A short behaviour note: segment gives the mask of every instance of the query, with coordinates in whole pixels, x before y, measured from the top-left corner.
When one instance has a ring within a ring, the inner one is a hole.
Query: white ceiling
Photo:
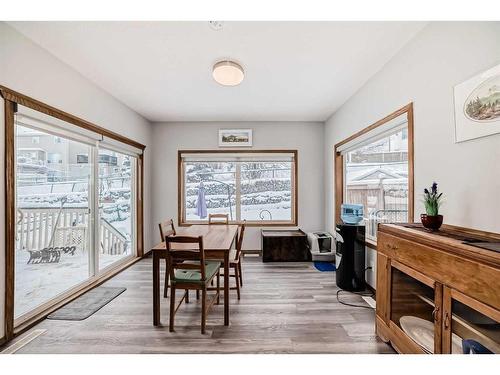
[[[426,24],[422,22],[225,22],[223,30],[213,31],[207,22],[9,22],[9,24],[150,121],[324,121],[352,95]],[[246,75],[243,83],[235,87],[222,87],[211,78],[211,69],[214,63],[223,58],[235,59],[244,67]]]

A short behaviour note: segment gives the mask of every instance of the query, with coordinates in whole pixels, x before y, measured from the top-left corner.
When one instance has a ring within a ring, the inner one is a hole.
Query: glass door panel
[[[135,254],[134,242],[135,234],[135,216],[134,197],[136,158],[115,151],[99,148],[98,157],[99,161],[98,184],[99,226],[99,237],[98,241],[99,257],[99,271],[125,258]]]
[[[440,343],[435,343],[435,323],[434,319],[435,303],[435,288],[427,285],[423,282],[396,268],[392,267],[391,281],[392,285],[391,294],[391,321],[401,328],[403,332],[426,352],[431,353],[435,352],[435,348],[440,348]]]
[[[16,202],[15,293],[14,315],[16,319],[88,279],[93,274],[91,264],[91,242],[90,223],[92,179],[92,164],[90,158],[92,146],[39,130],[32,126],[23,126],[23,120],[16,115],[15,136],[16,158]]]
[[[452,314],[451,325],[451,331],[452,333],[451,342],[452,354],[462,353],[467,354],[500,353],[500,322],[497,320],[480,312],[476,309],[464,303],[452,298],[451,307]],[[445,328],[449,321],[445,320]]]

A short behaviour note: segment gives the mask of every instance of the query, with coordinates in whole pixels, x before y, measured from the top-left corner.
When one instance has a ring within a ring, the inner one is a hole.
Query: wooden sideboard
[[[378,232],[377,257],[376,326],[377,335],[383,340],[390,343],[399,353],[462,353],[462,345],[472,344],[482,346],[495,353],[500,353],[500,252],[486,249],[479,246],[493,247],[500,242],[500,234],[491,233],[445,225],[437,232],[429,232],[419,224],[380,224]],[[426,339],[414,329],[416,320],[433,329]],[[410,332],[417,333],[417,338],[411,338]]]

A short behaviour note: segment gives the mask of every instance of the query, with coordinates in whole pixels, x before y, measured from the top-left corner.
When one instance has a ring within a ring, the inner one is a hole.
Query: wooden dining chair
[[[242,247],[245,229],[246,221],[242,221],[244,222],[240,225],[239,232],[236,243],[236,249],[232,249],[229,254],[229,264],[230,278],[235,278],[236,282],[236,286],[228,288],[231,290],[236,290],[238,300],[240,300],[240,289],[243,285],[242,270],[241,262]],[[234,270],[233,274],[230,270]]]
[[[166,238],[166,245],[170,279],[170,316],[169,331],[173,333],[175,314],[188,295],[188,290],[201,290],[202,296],[201,333],[204,334],[206,329],[206,319],[208,312],[215,302],[219,303],[220,289],[220,271],[221,263],[216,261],[205,261],[203,242],[203,237],[172,236]],[[207,302],[207,292],[209,283],[216,278],[216,294]],[[177,289],[182,289],[186,291],[178,304],[175,303]],[[187,244],[188,246],[177,245],[186,249],[178,249],[172,248],[172,244]],[[197,244],[197,249],[193,247]]]
[[[171,236],[176,236],[176,231],[173,220],[170,219],[158,224],[161,238],[161,241],[165,241],[165,238]],[[168,297],[169,278],[168,267],[168,259],[165,259],[166,267],[164,285],[164,298]],[[186,302],[189,303],[189,292],[187,291]],[[196,299],[199,299],[199,291],[196,291]]]
[[[159,225],[160,237],[162,242],[165,241],[166,236],[175,236],[176,232],[173,220],[169,219],[162,222],[157,225]],[[168,261],[169,260],[165,259],[166,265],[165,277],[164,286],[164,298],[167,298],[168,294]],[[188,300],[189,302],[189,298],[188,296]]]
[[[229,215],[227,214],[209,214],[209,216],[208,223],[212,225],[216,224],[223,225],[228,225],[229,223]]]

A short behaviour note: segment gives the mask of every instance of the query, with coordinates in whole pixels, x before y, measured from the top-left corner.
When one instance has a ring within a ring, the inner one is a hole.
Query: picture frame
[[[500,63],[498,65],[478,74],[459,84],[454,87],[455,127],[455,143],[458,143],[491,135],[500,133]]]
[[[219,147],[253,147],[253,129],[219,129]]]

